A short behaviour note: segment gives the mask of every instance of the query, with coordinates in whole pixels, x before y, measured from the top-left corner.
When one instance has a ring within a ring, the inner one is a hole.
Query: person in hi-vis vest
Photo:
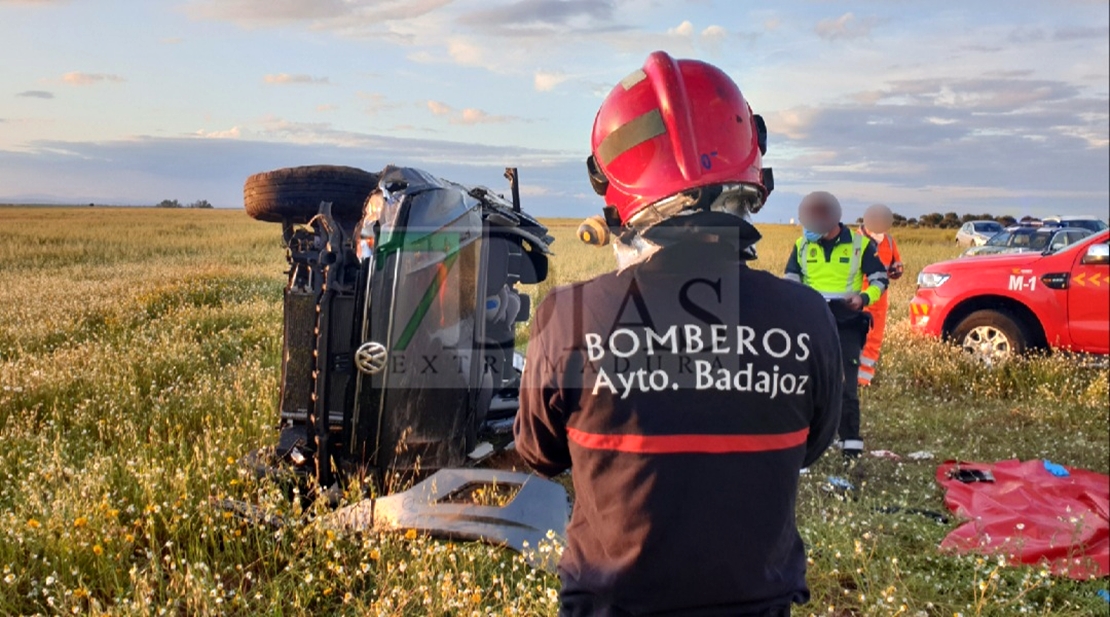
[[[859,232],[865,235],[875,243],[879,260],[886,266],[889,280],[898,280],[904,273],[904,266],[897,244],[890,233],[894,221],[892,212],[889,207],[881,204],[874,204],[866,210]],[[886,324],[889,305],[889,294],[883,294],[878,302],[868,305],[865,310],[872,316],[872,327],[867,337],[860,359],[858,383],[862,387],[869,387],[874,377],[880,355]]]
[[[841,223],[842,209],[837,198],[828,192],[818,191],[805,196],[799,206],[799,218],[805,233],[796,242],[785,269],[785,278],[809,286],[823,295],[836,322],[840,343],[844,376],[842,408],[839,430],[840,445],[846,458],[855,458],[862,454],[864,443],[860,434],[860,406],[858,394],[858,381],[860,357],[872,318],[864,309],[880,300],[888,284],[887,268],[879,259],[871,239]]]

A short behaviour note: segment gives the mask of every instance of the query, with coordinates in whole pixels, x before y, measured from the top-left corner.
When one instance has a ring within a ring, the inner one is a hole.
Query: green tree
[[[161,208],[181,208],[182,206],[178,200],[175,199],[171,200],[167,199],[163,200],[156,205],[156,207]]]
[[[930,213],[920,217],[919,222],[922,227],[931,228],[938,227],[943,219],[942,215],[938,213]]]
[[[193,202],[188,205],[189,208],[198,209],[212,209],[213,205],[206,200],[198,200]]]

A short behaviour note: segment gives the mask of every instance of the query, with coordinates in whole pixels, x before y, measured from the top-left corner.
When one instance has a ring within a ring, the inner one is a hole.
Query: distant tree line
[[[967,222],[984,220],[996,221],[1005,227],[1020,222],[1036,220],[1033,216],[1024,216],[1020,220],[1010,215],[995,216],[990,214],[965,214],[961,216],[954,212],[948,212],[943,214],[933,213],[925,214],[918,218],[912,217],[908,218],[900,214],[894,213],[893,218],[895,227],[931,228],[944,229],[957,229]],[[862,223],[862,217],[856,223]]]
[[[205,209],[211,209],[215,207],[212,204],[206,200],[198,200],[188,204],[183,204],[175,199],[171,200],[167,199],[156,204],[156,207],[161,208],[182,208]]]

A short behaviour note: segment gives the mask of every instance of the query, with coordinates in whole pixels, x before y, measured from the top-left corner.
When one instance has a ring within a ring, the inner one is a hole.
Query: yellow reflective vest
[[[826,260],[826,252],[819,242],[810,242],[803,237],[798,239],[795,247],[802,283],[829,297],[850,293],[861,293],[867,297],[869,305],[878,302],[883,292],[883,286],[872,285],[864,289],[865,274],[862,267],[863,255],[871,243],[870,238],[856,231],[846,228],[851,235],[851,242],[839,242],[832,251],[830,256]]]

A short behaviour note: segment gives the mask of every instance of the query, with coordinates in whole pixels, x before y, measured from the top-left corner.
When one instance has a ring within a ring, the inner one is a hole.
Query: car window
[[[1067,225],[1074,227],[1079,227],[1094,232],[1100,231],[1106,228],[1106,224],[1100,220],[1091,220],[1081,220],[1069,221]]]
[[[985,232],[995,232],[1002,231],[1002,227],[999,223],[991,222],[985,222],[981,223],[974,223],[974,231]]]
[[[1032,233],[1014,233],[1011,238],[1010,246],[1024,248],[1030,247]]]
[[[1003,232],[991,237],[986,243],[987,246],[991,246],[1004,247],[1008,245],[1010,240],[1013,236],[1013,233]]]
[[[1061,235],[1059,232],[1055,234],[1048,233],[1028,234],[1025,246],[1026,247],[1033,250],[1043,250],[1050,245],[1050,241],[1055,242],[1056,237]]]

